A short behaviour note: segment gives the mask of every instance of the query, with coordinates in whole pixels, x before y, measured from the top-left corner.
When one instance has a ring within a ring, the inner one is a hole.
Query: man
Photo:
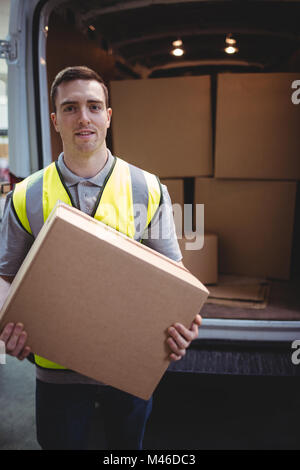
[[[0,266],[0,307],[4,302],[10,285],[44,221],[43,215],[47,217],[57,199],[62,199],[97,219],[101,205],[101,201],[109,186],[116,209],[118,211],[123,185],[131,185],[132,199],[140,203],[140,195],[147,195],[146,205],[151,212],[145,228],[140,226],[140,234],[125,233],[181,263],[181,255],[175,234],[173,219],[170,215],[171,203],[166,187],[160,185],[155,177],[112,156],[106,145],[106,134],[110,124],[112,111],[108,104],[107,89],[99,75],[86,67],[68,67],[56,76],[51,89],[53,111],[51,118],[56,131],[60,134],[64,150],[56,162],[17,185],[13,193],[8,195],[4,212],[1,239]],[[100,393],[104,418],[108,449],[141,449],[145,426],[151,411],[152,399],[145,401],[83,376],[39,356],[35,356],[37,381],[36,394],[36,416],[38,441],[43,449],[82,449],[87,447],[89,423],[91,418],[96,394]],[[170,359],[174,361],[181,358],[192,340],[198,336],[198,328],[202,318],[197,315],[189,330],[179,323],[170,327],[167,342],[170,348]],[[27,341],[27,335],[23,324],[6,324],[0,335],[0,339],[5,342],[7,352],[21,360],[27,357],[31,351]],[[161,229],[160,220],[165,227],[160,237],[150,235],[156,228]],[[113,186],[112,181],[117,172],[118,185]],[[108,220],[108,224],[118,229],[112,221]],[[53,202],[49,208],[49,198]]]

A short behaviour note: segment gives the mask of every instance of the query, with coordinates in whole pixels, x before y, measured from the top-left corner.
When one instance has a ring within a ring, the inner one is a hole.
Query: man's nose
[[[79,111],[79,123],[83,125],[90,123],[90,119],[89,116],[88,111],[85,107],[81,107]]]

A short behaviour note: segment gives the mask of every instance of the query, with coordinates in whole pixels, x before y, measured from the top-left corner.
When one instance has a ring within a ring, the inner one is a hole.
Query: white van
[[[297,182],[300,178],[299,159],[293,152],[297,151],[298,131],[288,130],[289,142],[293,142],[294,147],[287,149],[283,159],[267,163],[265,173],[257,174],[250,167],[248,179],[242,171],[248,171],[245,164],[235,175],[236,164],[223,175],[218,138],[226,140],[224,135],[220,137],[218,126],[220,104],[225,105],[226,125],[235,119],[229,109],[237,109],[232,101],[226,101],[218,94],[221,84],[233,75],[246,77],[250,73],[267,77],[271,74],[291,74],[288,78],[287,99],[291,107],[292,83],[300,74],[295,38],[300,38],[294,19],[299,13],[299,2],[254,2],[246,2],[241,8],[234,2],[214,2],[167,0],[102,0],[11,0],[9,35],[0,47],[8,65],[9,157],[10,172],[14,177],[23,178],[49,164],[55,159],[60,151],[60,142],[50,126],[49,86],[56,73],[65,66],[85,64],[97,70],[109,84],[114,112],[112,132],[109,136],[109,147],[131,158],[126,142],[137,140],[144,148],[139,147],[140,155],[149,148],[148,134],[141,138],[136,129],[139,121],[148,122],[148,128],[158,120],[164,126],[158,138],[160,147],[176,139],[178,119],[184,119],[182,89],[188,98],[187,112],[196,109],[190,115],[189,126],[183,128],[182,140],[188,153],[183,159],[186,171],[173,159],[174,173],[162,171],[161,178],[184,178],[186,202],[195,202],[193,191],[196,177],[223,180],[293,181],[293,210],[288,221],[289,227],[281,226],[268,245],[292,227],[284,256],[291,265],[292,236],[298,208],[295,199]],[[299,375],[297,350],[300,338],[300,310],[296,279],[291,274],[273,279],[266,273],[271,285],[271,295],[266,309],[235,308],[211,303],[203,308],[203,322],[194,350],[217,351],[220,347],[233,351],[261,354],[265,361],[274,353],[271,363],[259,369],[255,363],[245,368],[242,360],[239,364],[210,362],[208,366],[195,358],[190,364],[188,357],[173,366],[173,370],[190,370],[198,372],[248,374]],[[144,120],[153,99],[157,103],[151,83],[163,83],[167,84],[161,95],[161,99],[169,93],[174,83],[174,98],[168,110],[163,104],[150,119]],[[192,80],[209,76],[209,86],[204,94],[193,94],[198,85]],[[205,102],[208,121],[202,117],[200,121],[203,125],[187,135],[199,113],[205,112],[197,104]],[[202,135],[197,144],[203,150],[195,158],[190,144],[197,134]],[[276,10],[284,20],[281,24],[270,12],[270,3],[277,3]],[[268,120],[265,120],[265,141],[276,138],[276,132],[269,134]],[[272,87],[265,90],[269,101],[277,86],[274,80]],[[276,354],[284,358],[284,367],[276,368]],[[236,82],[234,92],[238,95],[247,85]],[[300,108],[293,106],[293,124],[299,117]],[[205,151],[207,159],[199,171],[199,162]],[[220,247],[225,250],[230,241],[223,242],[219,233]],[[247,19],[254,22],[255,17],[258,21],[252,28],[248,26]],[[238,51],[223,52],[230,44]],[[243,114],[255,113],[250,104]],[[135,111],[126,109],[127,104],[134,103]],[[256,227],[257,238],[261,240],[260,227]],[[128,136],[128,141],[120,140],[119,135]],[[248,137],[255,143],[256,135]],[[174,156],[177,144],[171,148]],[[284,56],[287,47],[290,55]]]

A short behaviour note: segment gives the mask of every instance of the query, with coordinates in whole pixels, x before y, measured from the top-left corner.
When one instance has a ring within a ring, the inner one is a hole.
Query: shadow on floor
[[[300,433],[298,425],[300,414],[299,377],[258,377],[206,375],[186,373],[176,373],[170,372],[164,376],[155,393],[153,412],[148,424],[144,442],[144,449],[300,449]]]

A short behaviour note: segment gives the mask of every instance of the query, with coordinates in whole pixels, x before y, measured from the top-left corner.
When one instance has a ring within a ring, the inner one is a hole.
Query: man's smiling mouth
[[[82,136],[94,134],[94,131],[88,130],[83,130],[85,131],[81,130],[83,131],[79,131],[74,134],[79,135],[84,135]]]
[[[83,130],[75,132],[75,135],[80,138],[87,138],[95,134],[95,132],[91,130]]]

